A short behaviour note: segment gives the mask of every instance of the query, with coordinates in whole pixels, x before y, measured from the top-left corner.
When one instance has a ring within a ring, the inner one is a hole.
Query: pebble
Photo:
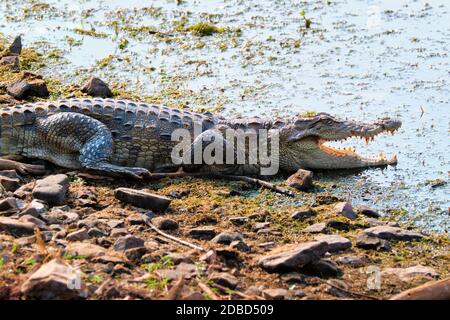
[[[23,222],[13,219],[6,217],[0,217],[0,231],[11,235],[15,237],[20,237],[34,234],[34,224],[29,222]]]
[[[316,214],[313,210],[309,208],[304,208],[306,209],[302,209],[295,212],[291,215],[291,218],[296,220],[300,220],[300,221],[305,219],[310,218],[316,215]]]
[[[358,208],[359,213],[368,217],[373,218],[379,218],[380,216],[380,214],[376,211],[366,206],[362,206]]]
[[[91,78],[87,80],[85,84],[80,88],[80,91],[94,97],[104,97],[102,98],[112,97],[112,93],[107,84],[102,80],[96,77],[91,77]]]
[[[114,192],[116,199],[130,204],[140,208],[149,209],[153,211],[162,212],[166,210],[170,204],[171,200],[169,198],[155,194],[142,191],[128,188],[117,188]]]
[[[7,85],[6,90],[9,95],[16,99],[22,99],[30,97],[40,97],[45,98],[49,96],[49,92],[45,82],[40,76],[34,76],[28,79],[26,78],[18,79]]]
[[[396,276],[403,281],[409,281],[416,277],[424,277],[435,278],[439,277],[439,274],[434,268],[420,265],[415,265],[417,266],[413,266],[406,268],[388,268],[382,271],[381,276],[387,276],[392,275]]]
[[[31,223],[35,225],[40,229],[45,229],[46,227],[46,223],[40,219],[35,217],[31,215],[24,215],[19,218],[19,221],[27,223]]]
[[[361,267],[365,265],[366,264],[364,259],[360,257],[356,256],[341,256],[336,259],[337,264],[348,265],[352,267]]]
[[[154,217],[156,218],[152,219],[152,222],[158,229],[163,230],[177,230],[179,227],[178,223],[174,220],[169,218],[161,217]]]
[[[73,255],[77,255],[90,259],[96,257],[105,255],[105,251],[106,252],[104,248],[97,245],[85,242],[71,242],[66,246],[65,250],[66,254]]]
[[[313,172],[307,170],[301,169],[299,169],[299,170],[288,178],[286,182],[288,186],[295,188],[301,191],[307,191],[313,188]]]
[[[334,207],[335,212],[348,218],[352,220],[356,219],[356,213],[355,213],[351,204],[347,202],[338,202]]]
[[[424,236],[417,232],[396,227],[389,226],[378,226],[363,230],[363,233],[370,236],[375,237],[382,239],[389,240],[407,241],[414,240],[420,240]]]
[[[238,283],[238,279],[234,276],[228,273],[222,272],[214,272],[209,276],[209,280],[217,284],[230,289],[234,289],[237,287]]]
[[[269,300],[287,300],[291,298],[291,292],[285,289],[281,288],[277,288],[273,289],[267,289],[263,290],[263,297]]]
[[[352,244],[350,240],[346,238],[339,235],[323,235],[318,237],[314,240],[321,241],[325,241],[328,245],[328,251],[331,252],[336,252],[345,250],[351,248]]]
[[[210,240],[214,238],[216,234],[215,228],[206,226],[207,227],[199,227],[190,229],[189,232],[190,237],[201,240]]]
[[[373,237],[365,233],[364,233],[357,235],[356,242],[356,246],[363,249],[371,249],[385,251],[389,251],[391,248],[389,242],[383,239],[377,238],[378,237]]]
[[[342,272],[339,268],[334,262],[327,259],[319,259],[321,260],[314,261],[306,265],[302,268],[302,272],[303,272],[324,278],[333,278],[338,277],[342,275]]]
[[[22,45],[21,36],[17,36],[13,41],[8,48],[7,53],[10,55],[19,56],[21,53],[22,49]]]
[[[280,248],[281,251],[269,254],[260,258],[257,264],[267,271],[272,272],[283,272],[296,270],[307,264],[317,260],[325,254],[328,250],[328,246],[326,242],[314,241],[299,244],[295,246],[283,248]]]
[[[33,198],[40,200],[47,203],[52,206],[64,205],[69,185],[69,180],[66,174],[57,174],[56,175],[52,175],[40,180],[36,180],[36,185],[32,192]]]
[[[115,228],[111,230],[110,235],[112,237],[119,237],[128,235],[128,232],[126,228]]]
[[[20,290],[23,295],[28,298],[44,300],[56,299],[61,300],[80,298],[86,298],[86,293],[81,278],[81,274],[67,264],[59,260],[55,259],[43,265],[26,280],[22,285]]]
[[[225,244],[229,244],[234,241],[239,240],[243,240],[243,235],[237,232],[221,232],[221,233],[214,237],[211,241],[211,242],[216,243]]]
[[[320,233],[325,232],[327,228],[327,224],[323,222],[319,223],[317,223],[309,226],[303,229],[302,232],[309,233]]]
[[[242,252],[250,252],[251,250],[251,248],[242,240],[235,240],[230,243],[230,247],[233,249],[235,249]]]
[[[24,208],[24,205],[22,201],[13,197],[7,197],[7,198],[0,200],[0,212],[4,212],[7,211],[11,213],[12,214],[18,211],[23,208]]]
[[[88,232],[86,228],[82,228],[82,229],[69,233],[66,237],[67,240],[70,241],[81,241],[85,240],[89,238]]]
[[[128,236],[123,236],[118,238],[113,245],[113,249],[116,251],[124,251],[133,248],[139,247],[143,247],[145,242],[144,240],[138,237],[131,235],[126,235]]]

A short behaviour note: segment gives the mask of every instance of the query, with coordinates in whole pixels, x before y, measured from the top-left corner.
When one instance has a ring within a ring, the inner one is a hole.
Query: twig
[[[381,300],[378,298],[373,296],[355,292],[353,291],[348,290],[333,284],[327,281],[325,281],[321,279],[319,279],[319,281],[334,288],[346,293],[350,295],[364,298],[374,300]]]
[[[211,299],[215,300],[219,300],[221,298],[215,294],[208,286],[199,280],[198,281],[198,287],[204,291]]]
[[[184,276],[181,276],[177,281],[171,288],[168,292],[167,297],[166,295],[165,299],[170,300],[178,300],[180,297],[182,290],[184,286]]]
[[[189,247],[200,251],[206,251],[205,249],[201,247],[196,245],[180,239],[169,234],[165,233],[159,229],[149,221],[146,221],[146,224],[153,230],[162,236],[173,241],[178,243]]]
[[[254,298],[257,300],[266,300],[266,299],[258,295],[252,296],[247,295],[241,292],[232,290],[232,294],[234,294],[240,296],[240,297],[248,300],[252,300]],[[216,283],[212,283],[211,285],[217,288],[222,290],[222,291],[226,292],[230,289]]]
[[[180,172],[160,173],[154,173],[147,179],[153,180],[157,180],[165,178],[170,178],[195,177],[208,177],[224,179],[239,181],[243,181],[249,183],[265,188],[269,189],[278,193],[293,197],[295,196],[295,193],[289,190],[281,188],[269,182],[259,179],[246,176],[242,176],[221,174],[217,174],[197,172]]]

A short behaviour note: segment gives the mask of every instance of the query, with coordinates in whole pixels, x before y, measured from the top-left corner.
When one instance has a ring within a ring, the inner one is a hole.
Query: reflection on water
[[[407,218],[433,230],[447,230],[449,225],[449,184],[434,188],[426,180],[442,179],[448,182],[449,164],[448,160],[450,111],[449,98],[450,59],[448,53],[450,34],[450,4],[447,0],[435,1],[315,1],[301,2],[276,0],[250,1],[235,0],[223,1],[89,1],[83,0],[35,1],[1,0],[0,5],[0,31],[9,37],[23,32],[25,45],[34,45],[42,51],[63,49],[63,59],[41,70],[45,74],[56,76],[70,83],[79,81],[92,72],[110,81],[119,81],[144,94],[159,91],[170,85],[200,93],[210,99],[206,103],[211,106],[221,104],[224,114],[271,116],[285,115],[312,110],[329,112],[338,116],[368,121],[383,116],[399,117],[403,122],[403,127],[396,136],[382,136],[368,146],[358,141],[351,141],[363,153],[398,153],[400,163],[395,167],[340,174],[319,173],[320,179],[337,181],[335,192],[357,202],[381,208],[402,207],[408,210]],[[174,34],[174,23],[187,16],[189,22],[210,21],[218,25],[242,29],[242,35],[236,36],[229,33],[199,38],[189,34]],[[140,33],[134,37],[124,31],[123,26],[146,26],[167,35],[165,40],[148,33]],[[109,35],[101,38],[77,34],[75,27]],[[312,28],[303,36],[304,19],[299,15],[302,9],[312,21]],[[113,54],[111,65],[100,70],[97,61]],[[185,97],[178,97],[192,106],[205,103]],[[129,44],[121,49],[118,44],[125,37]],[[42,6],[43,1],[51,6]]]

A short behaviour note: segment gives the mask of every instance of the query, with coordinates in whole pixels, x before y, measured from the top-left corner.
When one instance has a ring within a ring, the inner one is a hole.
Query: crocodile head
[[[393,134],[401,126],[401,122],[398,120],[387,118],[380,119],[374,122],[364,123],[348,120],[339,120],[328,114],[324,113],[319,113],[312,117],[308,118],[295,118],[282,126],[280,133],[280,167],[288,171],[293,171],[300,168],[313,169],[343,169],[360,168],[376,166],[383,166],[396,163],[397,159],[396,154],[388,158],[382,153],[376,156],[366,157],[357,154],[353,148],[334,148],[326,145],[327,142],[340,141],[353,137],[357,137],[363,139],[368,143],[374,139],[377,135],[384,132]]]

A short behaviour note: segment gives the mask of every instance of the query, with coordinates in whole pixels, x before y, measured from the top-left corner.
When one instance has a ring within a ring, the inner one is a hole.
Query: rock
[[[313,174],[312,172],[307,170],[299,169],[297,172],[289,177],[286,182],[288,186],[293,187],[297,189],[302,191],[306,191],[312,188],[313,186]]]
[[[190,255],[188,254],[172,252],[166,254],[166,257],[172,260],[175,265],[182,263],[182,262],[190,264],[194,262],[193,261]]]
[[[212,239],[211,242],[216,243],[225,244],[229,244],[234,241],[239,240],[243,240],[243,235],[237,232],[223,232],[219,234]]]
[[[273,242],[263,242],[265,243],[261,243],[257,245],[259,247],[266,250],[272,249],[275,245],[275,243]]]
[[[133,214],[127,217],[126,220],[130,225],[144,225],[148,224],[145,222],[149,221],[148,217],[142,214],[141,214],[137,213],[139,214]]]
[[[58,174],[56,175],[52,175],[40,180],[36,180],[36,185],[32,192],[33,197],[40,200],[45,202],[52,206],[62,205],[65,203],[66,195],[69,185],[69,180],[66,174]]]
[[[107,236],[107,233],[106,233],[102,230],[98,228],[94,227],[95,228],[90,228],[87,232],[88,238],[96,238],[100,237]]]
[[[428,277],[435,278],[439,277],[439,273],[433,268],[420,265],[410,267],[406,268],[388,268],[382,271],[381,276],[396,276],[403,281],[409,281],[416,277]]]
[[[392,300],[450,300],[450,277],[437,281],[428,282],[422,285],[405,291],[394,296],[389,299]]]
[[[334,195],[328,192],[324,192],[316,195],[315,200],[315,205],[328,205],[340,201],[340,199]]]
[[[107,225],[112,229],[117,228],[121,228],[125,227],[124,220],[114,219],[112,219],[107,221]]]
[[[189,233],[190,237],[191,237],[195,239],[206,240],[210,240],[215,237],[216,233],[215,229],[212,227],[207,227],[209,226],[205,227],[199,227],[191,229],[190,229]]]
[[[34,232],[34,224],[29,222],[21,222],[17,220],[5,217],[0,217],[0,232],[4,232],[11,235],[15,237],[20,237],[28,235],[32,235]]]
[[[291,219],[302,220],[315,216],[316,214],[313,210],[309,208],[305,208],[295,212],[291,215]]]
[[[274,289],[269,289],[263,290],[263,297],[269,300],[287,300],[291,298],[291,294],[288,290],[281,288],[278,288]]]
[[[331,219],[326,221],[326,224],[328,228],[337,229],[335,230],[349,231],[350,229],[350,225],[348,222],[335,219]]]
[[[19,58],[16,56],[5,56],[0,59],[0,65],[7,65],[11,68],[15,70],[18,70],[20,67]]]
[[[376,250],[389,251],[391,247],[388,241],[375,237],[373,237],[365,233],[362,233],[357,236],[356,242],[356,246],[363,249],[372,249]]]
[[[115,228],[111,230],[110,236],[113,237],[119,237],[128,235],[128,232],[126,228]]]
[[[250,252],[251,250],[251,248],[242,240],[235,240],[230,243],[230,247],[233,249],[240,250],[238,251],[245,252]]]
[[[171,201],[169,198],[162,196],[138,190],[126,188],[119,188],[114,191],[116,199],[130,204],[141,208],[148,209],[159,212],[165,211],[168,207]]]
[[[147,248],[143,246],[141,247],[136,247],[125,250],[124,255],[125,253],[126,258],[134,262],[138,262],[141,257],[147,253]]]
[[[347,202],[338,202],[334,207],[335,212],[344,216],[350,219],[356,219],[356,213],[355,213],[351,204]]]
[[[97,245],[85,242],[70,242],[65,249],[65,253],[69,255],[77,256],[81,256],[86,258],[89,259],[96,257],[105,255],[105,249]]]
[[[59,260],[55,259],[43,265],[26,280],[21,287],[21,292],[25,297],[35,299],[46,300],[55,299],[62,300],[80,298],[86,298],[86,293],[84,290],[84,286],[81,279],[81,275],[67,264]]]
[[[13,55],[18,56],[21,54],[22,48],[21,36],[17,36],[13,41],[7,50],[7,52],[9,55]]]
[[[352,245],[350,240],[344,237],[337,235],[323,235],[318,237],[314,240],[321,241],[325,241],[328,245],[328,252],[336,252],[344,250],[349,249]]]
[[[17,215],[22,216],[29,215],[33,216],[37,218],[46,213],[47,209],[46,205],[39,201],[40,200],[33,199],[30,204],[29,204]]]
[[[380,214],[376,211],[366,206],[360,206],[358,210],[361,214],[371,218],[379,218],[380,216]]]
[[[365,265],[365,262],[363,258],[356,256],[341,256],[336,259],[337,264],[348,265],[352,267],[361,267]]]
[[[230,289],[234,289],[237,287],[238,283],[238,279],[234,276],[228,273],[220,272],[214,272],[209,276],[209,280],[217,284]]]
[[[378,226],[363,230],[363,233],[370,236],[380,238],[380,239],[391,240],[406,241],[423,239],[423,235],[417,232],[412,231],[404,229],[398,227],[386,226]]]
[[[69,241],[82,241],[88,239],[89,237],[86,227],[82,229],[69,233],[66,237],[66,239]]]
[[[158,229],[165,230],[175,230],[179,228],[179,226],[177,222],[175,220],[163,217],[157,217],[153,219],[152,218],[152,222]]]
[[[303,229],[302,232],[309,233],[320,233],[325,232],[327,228],[327,224],[323,222],[322,223],[318,223],[311,225],[310,226]]]
[[[239,226],[245,224],[248,220],[248,218],[246,217],[232,217],[228,219],[230,220],[229,221],[233,224]]]
[[[0,183],[6,191],[10,191],[13,192],[15,191],[21,186],[20,179],[16,178],[7,177],[7,176],[0,175]]]
[[[44,80],[37,78],[33,79],[19,79],[7,85],[6,90],[9,95],[16,99],[23,99],[29,97],[41,97],[45,98],[49,96],[49,92],[45,83]]]
[[[259,231],[259,230],[267,228],[270,224],[270,222],[259,222],[254,224],[253,229],[255,231]]]
[[[10,212],[14,213],[16,212],[24,207],[24,205],[22,201],[13,197],[10,197],[0,200],[0,212],[10,211]]]
[[[324,278],[333,278],[338,277],[342,275],[342,272],[337,265],[333,262],[329,260],[325,259],[319,259],[321,260],[314,261],[306,265],[302,268],[302,272],[316,276],[318,276]]]
[[[116,251],[124,251],[133,248],[139,247],[143,247],[145,242],[144,240],[138,237],[132,235],[129,235],[118,238],[113,245],[113,249]]]
[[[112,97],[112,93],[108,86],[105,82],[100,79],[96,77],[91,77],[80,89],[82,92],[94,97],[101,97],[105,98],[108,97]]]
[[[40,229],[45,229],[46,227],[46,223],[40,219],[36,217],[29,215],[24,215],[19,218],[19,221],[27,223],[31,223],[35,225]]]
[[[300,244],[293,247],[282,248],[281,251],[275,252],[259,259],[258,264],[260,266],[268,272],[272,272],[295,271],[307,264],[320,259],[328,250],[328,246],[326,242],[313,241]]]

